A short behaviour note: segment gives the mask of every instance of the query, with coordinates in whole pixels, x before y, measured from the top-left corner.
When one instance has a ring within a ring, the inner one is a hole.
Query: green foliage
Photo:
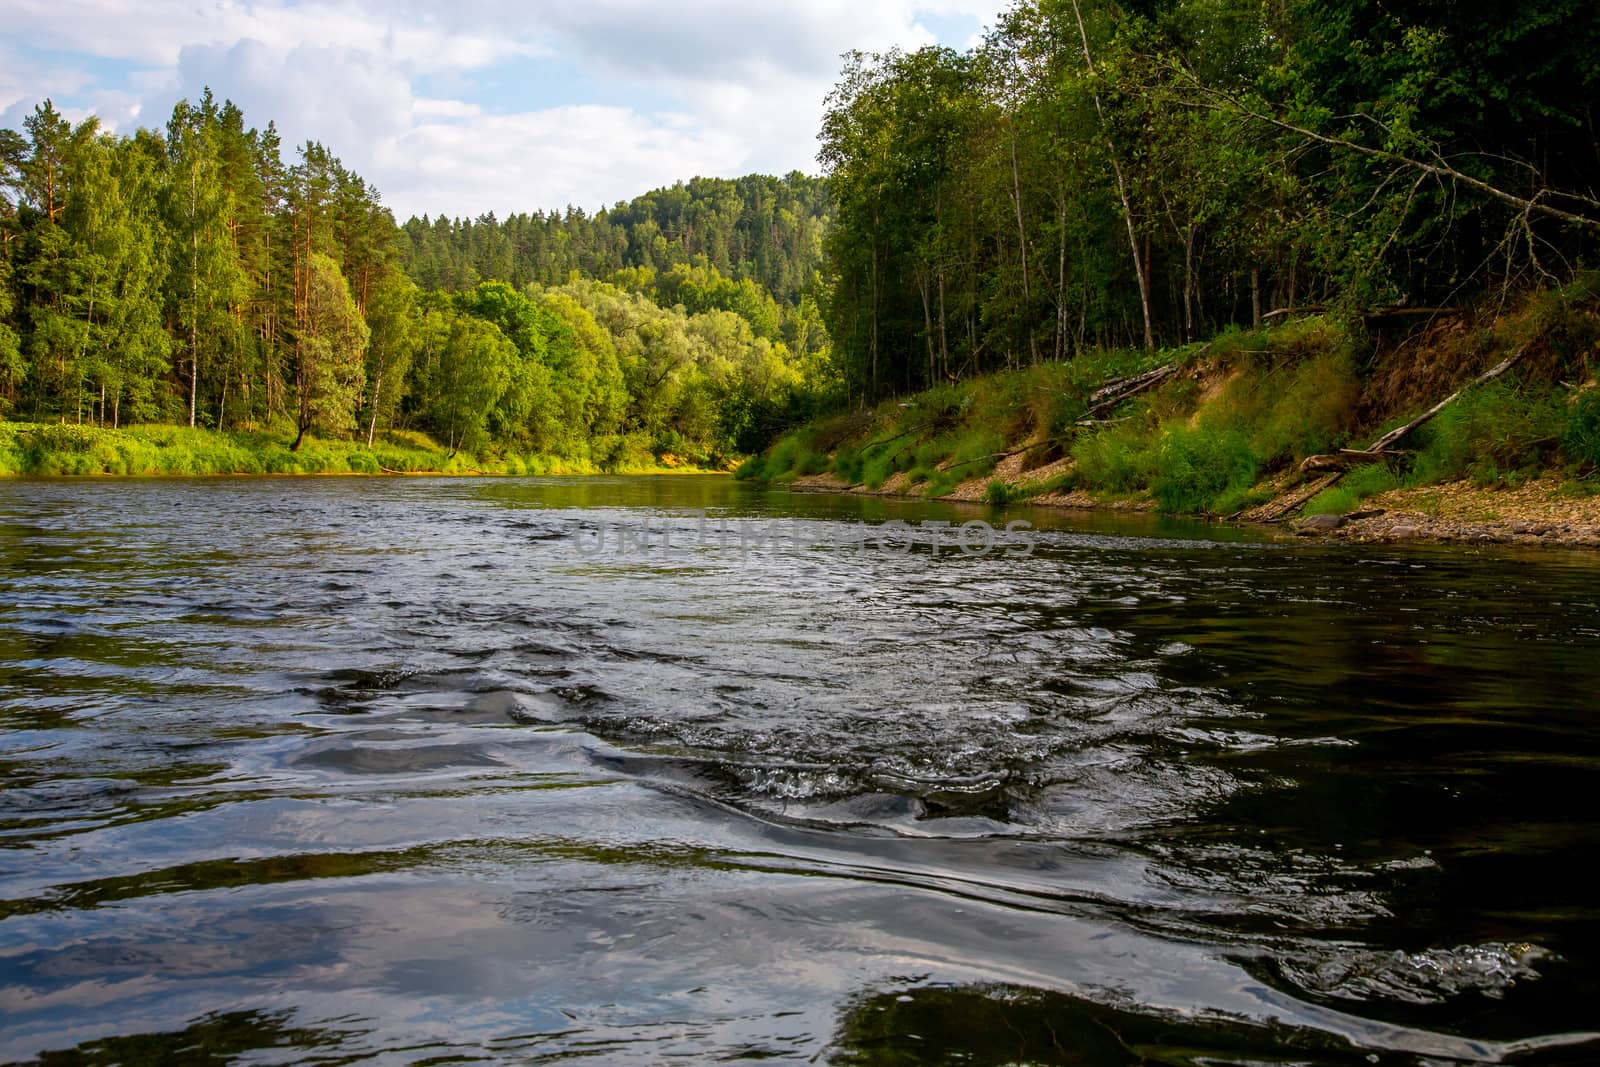
[[[863,476],[864,460],[862,456],[855,448],[848,445],[842,445],[835,452],[832,463],[831,470],[838,478],[851,485],[859,484]]]
[[[1381,462],[1356,466],[1346,473],[1339,483],[1314,497],[1307,504],[1304,510],[1307,515],[1332,514],[1347,514],[1355,510],[1363,500],[1398,487],[1402,482],[1389,467]]]
[[[1592,471],[1600,467],[1600,389],[1591,387],[1582,391],[1569,403],[1566,422],[1561,439],[1562,448],[1566,456],[1584,470]]]
[[[877,491],[898,471],[895,455],[881,449],[864,459],[861,479],[863,484],[868,490]]]
[[[986,486],[983,499],[987,504],[1001,506],[1013,503],[1026,498],[1025,494],[1001,479],[993,479]]]
[[[485,281],[503,282],[520,291],[532,284],[547,287],[565,286],[574,272],[589,278],[608,280],[627,290],[645,293],[668,309],[681,303],[690,314],[714,308],[739,312],[724,283],[735,293],[746,279],[754,284],[745,293],[765,311],[767,299],[797,312],[812,288],[821,259],[822,237],[833,208],[824,180],[795,172],[781,177],[754,175],[737,179],[699,178],[648,193],[593,215],[580,209],[472,219],[410,219],[401,226],[405,270],[424,289],[466,291]],[[817,328],[813,315],[785,315],[780,330]],[[792,331],[781,338],[798,352]]]
[[[1361,499],[1358,493],[1351,487],[1344,485],[1336,485],[1321,492],[1308,501],[1303,510],[1305,515],[1312,516],[1329,514],[1334,515],[1345,515],[1354,510]]]
[[[779,441],[766,458],[762,472],[763,478],[767,480],[777,480],[795,471],[798,461],[807,451],[802,441],[796,436],[788,436]]]
[[[114,430],[90,426],[50,425],[0,422],[0,474],[63,476],[129,475],[136,476],[304,475],[407,473],[507,474],[594,473],[596,465],[551,456],[453,453],[421,433],[397,431],[385,433],[369,448],[362,443],[305,436],[298,450],[291,450],[293,431],[278,433],[261,431],[226,432],[169,425],[143,425]],[[609,459],[614,470],[647,471],[658,468],[650,451],[621,447]]]
[[[1125,423],[1081,437],[1074,445],[1071,452],[1082,484],[1090,490],[1117,494],[1126,494],[1140,491],[1150,485],[1161,461],[1159,442],[1148,425]]]
[[[1570,418],[1557,395],[1543,388],[1521,388],[1504,377],[1469,392],[1417,432],[1422,445],[1412,468],[1412,482],[1422,484],[1466,477],[1481,486],[1520,480],[1545,462],[1570,426]]]
[[[454,452],[484,453],[508,470],[702,465],[722,467],[842,397],[814,290],[827,199],[821,182],[801,176],[697,181],[600,214],[457,224],[396,226],[373,189],[315,141],[285,161],[275,128],[249,129],[240,110],[207,94],[178,104],[163,134],[106,135],[94,119],[71,124],[47,101],[24,120],[25,136],[4,131],[0,189],[0,416],[105,426],[164,420],[245,430],[294,423],[295,470],[339,469],[343,462],[310,452],[312,435],[372,441],[398,427],[428,431]],[[614,238],[637,236],[630,254]],[[405,277],[408,261],[423,289]]]
[[[1226,513],[1236,508],[1254,484],[1261,468],[1261,462],[1247,435],[1239,431],[1214,431],[1173,426],[1163,433],[1156,470],[1150,484],[1151,494],[1163,511]]]

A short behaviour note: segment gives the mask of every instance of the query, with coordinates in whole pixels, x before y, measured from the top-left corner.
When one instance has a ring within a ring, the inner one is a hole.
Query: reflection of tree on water
[[[184,1030],[112,1037],[86,1042],[73,1049],[41,1054],[37,1062],[40,1066],[113,1064],[136,1065],[182,1064],[186,1067],[235,1063],[243,1054],[268,1049],[295,1050],[297,1062],[324,1062],[320,1056],[307,1056],[315,1052],[351,1052],[357,1040],[370,1034],[370,1030],[339,1030],[291,1025],[293,1010],[272,1011],[243,1011],[209,1014],[193,1021]]]
[[[830,1063],[880,1066],[957,1064],[985,1067],[1008,1065],[1196,1064],[1293,1062],[1297,1064],[1363,1062],[1360,1054],[1324,1035],[1224,1022],[1126,1012],[1057,993],[1008,986],[988,985],[910,989],[862,995],[844,1011],[830,1054]]]

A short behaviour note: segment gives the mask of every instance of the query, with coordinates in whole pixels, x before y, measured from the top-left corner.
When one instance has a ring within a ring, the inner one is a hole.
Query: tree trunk
[[[191,373],[189,407],[189,426],[195,428],[197,420],[198,347],[197,331],[200,297],[198,287],[198,230],[196,224],[198,208],[197,202],[198,160],[191,167],[191,197],[189,215],[191,230],[191,281],[190,336]]]
[[[1155,348],[1152,317],[1152,303],[1146,258],[1141,253],[1129,197],[1114,142],[1106,131],[1106,143],[1115,178],[1115,182],[1125,221],[1141,297],[1145,348]],[[1087,71],[1092,78],[1095,74],[1090,48],[1078,0],[1072,0],[1080,34]],[[1101,127],[1104,132],[1107,128],[1099,94],[1096,90],[1093,97]]]
[[[871,289],[871,331],[869,344],[871,363],[872,397],[875,401],[879,395],[878,371],[879,367],[879,332],[878,325],[879,303],[878,234],[880,223],[880,216],[875,207],[874,216],[874,234],[872,246]]]
[[[1194,260],[1195,233],[1196,227],[1191,220],[1186,229],[1184,235],[1184,288],[1183,293],[1184,315],[1184,335],[1187,342],[1195,341],[1194,313],[1195,283]]]
[[[1259,268],[1252,268],[1251,273],[1252,325],[1259,328],[1262,320],[1261,297],[1261,273]]]
[[[939,290],[938,294],[939,316],[940,364],[942,374],[946,375],[950,373],[946,309],[946,282],[944,265],[941,263],[938,276]]]
[[[1059,362],[1065,358],[1066,328],[1067,315],[1065,295],[1066,269],[1066,191],[1058,186],[1058,282],[1056,302],[1055,359]]]
[[[917,281],[924,313],[925,329],[925,344],[927,367],[926,384],[931,385],[935,382],[935,369],[936,357],[933,333],[933,327],[929,280],[925,272],[919,270]]]
[[[1019,249],[1024,295],[1022,320],[1028,335],[1031,362],[1036,365],[1039,361],[1035,334],[1029,319],[1031,296],[1027,248],[1027,239],[1020,188],[1020,181],[1014,116],[1008,116],[1008,125],[1010,136],[1010,152],[1014,203],[1019,235]]]
[[[372,407],[367,440],[367,448],[371,449],[375,435],[376,420],[378,415],[378,403],[381,392],[382,374],[380,370],[375,379],[372,396]]]

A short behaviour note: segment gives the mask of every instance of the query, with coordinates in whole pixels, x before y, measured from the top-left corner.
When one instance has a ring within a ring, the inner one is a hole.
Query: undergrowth
[[[1456,325],[1436,354],[1406,348],[1403,360],[1386,362],[1397,349],[1329,316],[1313,316],[1269,328],[1224,330],[1205,345],[1167,352],[1108,351],[943,386],[857,414],[855,428],[839,440],[821,441],[814,426],[795,431],[739,470],[740,476],[780,480],[828,470],[845,484],[878,490],[900,473],[908,490],[943,497],[964,482],[979,481],[985,501],[1004,505],[1047,493],[1081,489],[1103,498],[1148,497],[1163,511],[1232,515],[1269,500],[1304,459],[1374,440],[1373,413],[1393,412],[1393,426],[1414,416],[1423,401],[1412,397],[1383,406],[1398,386],[1394,368],[1426,365],[1447,380],[1413,388],[1431,398],[1469,376],[1467,368],[1521,349],[1529,354],[1515,373],[1473,389],[1403,443],[1410,451],[1394,463],[1360,466],[1306,507],[1310,513],[1352,511],[1362,500],[1396,487],[1466,478],[1479,485],[1512,485],[1555,467],[1578,485],[1600,485],[1600,388],[1590,383],[1600,362],[1600,282],[1582,287],[1532,296],[1521,310],[1488,326]],[[1093,412],[1092,394],[1109,380],[1134,375],[1172,361],[1184,368],[1157,388]],[[1022,451],[1038,466],[1067,455],[1071,467],[1044,480],[991,478],[1000,458]]]
[[[0,475],[55,476],[155,476],[300,475],[411,473],[523,475],[596,473],[599,467],[587,460],[501,452],[480,454],[452,453],[421,433],[394,430],[377,436],[369,449],[363,441],[327,440],[307,435],[298,451],[290,451],[293,433],[261,431],[225,431],[167,425],[137,425],[115,429],[92,426],[0,422]],[[652,455],[645,462],[625,465],[620,469],[651,470],[659,468]]]

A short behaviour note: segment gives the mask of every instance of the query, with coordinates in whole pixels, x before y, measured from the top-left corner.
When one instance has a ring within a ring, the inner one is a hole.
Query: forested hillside
[[[210,96],[177,106],[165,130],[110,135],[92,118],[73,125],[46,102],[0,144],[0,413],[13,420],[107,427],[153,422],[242,431],[281,430],[297,450],[308,434],[370,442],[392,430],[425,431],[447,449],[559,458],[575,469],[651,466],[663,458],[715,464],[762,445],[776,428],[814,410],[834,387],[814,286],[824,216],[821,183],[800,177],[702,181],[655,193],[597,216],[516,216],[504,224],[413,221],[399,228],[374,189],[319,143],[306,144],[287,161],[274,126],[250,127],[239,108]]]
[[[1355,0],[1026,0],[1013,5],[981,46],[963,55],[944,48],[850,58],[825,119],[823,157],[838,205],[827,247],[835,355],[857,394],[876,397],[988,371],[1068,358],[1095,347],[1174,345],[1310,304],[1354,311],[1460,302],[1483,293],[1566,281],[1600,249],[1600,147],[1594,102],[1600,98],[1600,20],[1583,0],[1491,5]]]
[[[414,218],[404,223],[406,271],[425,289],[466,289],[482,281],[505,281],[520,289],[530,283],[562,285],[574,270],[587,277],[607,278],[626,268],[647,268],[659,272],[700,262],[733,281],[752,281],[785,305],[796,306],[811,289],[821,262],[823,237],[830,214],[826,182],[793,172],[782,179],[755,175],[734,180],[699,178],[647,194],[592,215],[571,206],[563,212],[517,214],[498,222],[491,213],[475,219]]]

